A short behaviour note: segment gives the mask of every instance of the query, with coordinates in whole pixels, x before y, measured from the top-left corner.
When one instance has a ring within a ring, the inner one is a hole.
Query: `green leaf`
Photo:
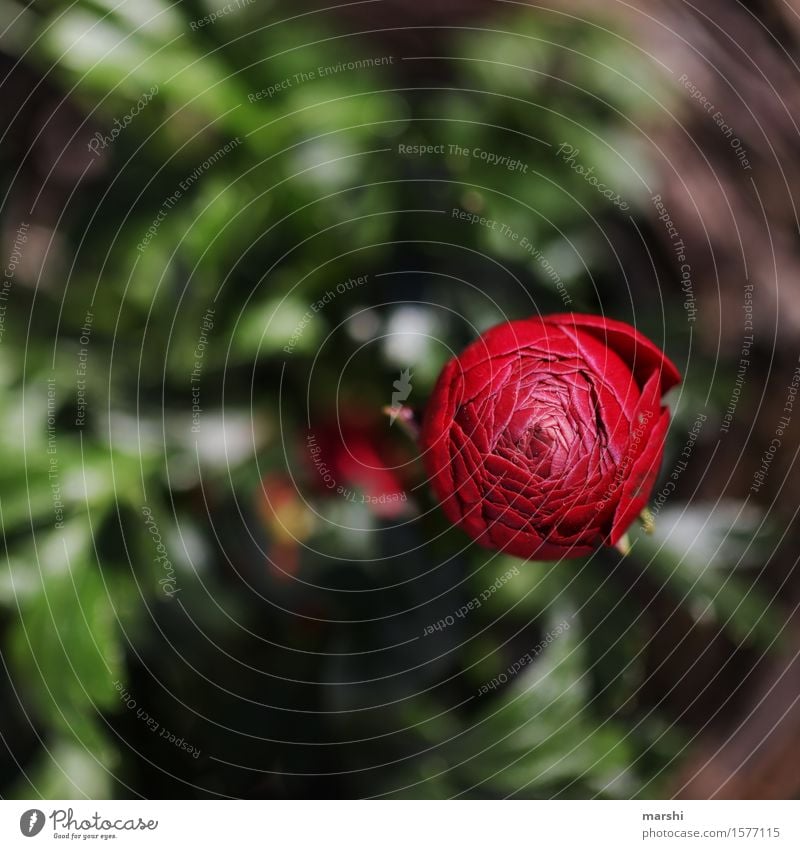
[[[23,684],[23,694],[44,721],[85,746],[95,739],[99,712],[113,706],[118,698],[114,683],[123,677],[123,656],[120,645],[113,593],[91,557],[88,528],[77,520],[60,531],[52,531],[37,547],[37,567],[40,571],[40,590],[20,600],[19,619],[12,629],[9,639],[14,678]]]
[[[688,606],[695,619],[705,618],[720,622],[736,640],[765,649],[775,648],[785,619],[758,586],[758,575],[747,568],[756,565],[754,558],[764,553],[764,540],[769,538],[770,529],[763,524],[757,509],[729,501],[705,510],[698,504],[661,511],[656,518],[652,536],[639,533],[636,540],[636,555],[647,558],[648,566],[663,580],[672,593]],[[723,564],[734,564],[738,569],[723,568]]]

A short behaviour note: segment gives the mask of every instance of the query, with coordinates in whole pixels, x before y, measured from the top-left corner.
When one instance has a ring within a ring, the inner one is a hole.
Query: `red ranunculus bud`
[[[492,328],[444,367],[425,411],[421,436],[425,465],[446,516],[482,545],[527,558],[554,559],[587,555],[602,545],[615,545],[646,504],[660,466],[670,416],[660,397],[681,380],[677,369],[653,343],[625,323],[597,316],[561,314],[506,323]]]

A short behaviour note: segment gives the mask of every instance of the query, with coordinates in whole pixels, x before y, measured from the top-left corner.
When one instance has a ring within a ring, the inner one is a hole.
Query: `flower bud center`
[[[530,408],[517,411],[512,417],[505,432],[501,437],[500,442],[505,448],[510,448],[522,462],[530,463],[535,473],[550,475],[561,472],[566,466],[569,449],[575,437],[574,430],[569,420],[562,412],[538,404]]]

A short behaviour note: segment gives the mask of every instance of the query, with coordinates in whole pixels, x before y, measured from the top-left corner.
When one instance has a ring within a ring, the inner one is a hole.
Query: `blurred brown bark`
[[[726,799],[800,799],[800,654],[800,617],[794,616],[787,648],[765,666],[746,706],[726,729],[714,728],[695,746],[675,783],[675,795],[680,798],[697,799],[717,798]]]

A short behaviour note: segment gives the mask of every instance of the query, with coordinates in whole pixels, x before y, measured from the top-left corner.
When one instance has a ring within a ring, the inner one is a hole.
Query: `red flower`
[[[388,427],[383,416],[372,420],[353,418],[310,430],[306,440],[306,448],[312,466],[311,475],[317,489],[325,494],[368,505],[373,513],[381,518],[396,519],[409,513],[409,504],[402,478],[407,458],[399,453],[387,437]]]
[[[659,401],[665,392],[681,381],[677,369],[654,344],[625,323],[590,315],[563,314],[511,322],[493,328],[447,364],[439,378],[424,415],[421,437],[425,465],[445,514],[482,545],[527,558],[554,559],[587,555],[601,545],[615,545],[647,502],[661,462],[669,415]]]

